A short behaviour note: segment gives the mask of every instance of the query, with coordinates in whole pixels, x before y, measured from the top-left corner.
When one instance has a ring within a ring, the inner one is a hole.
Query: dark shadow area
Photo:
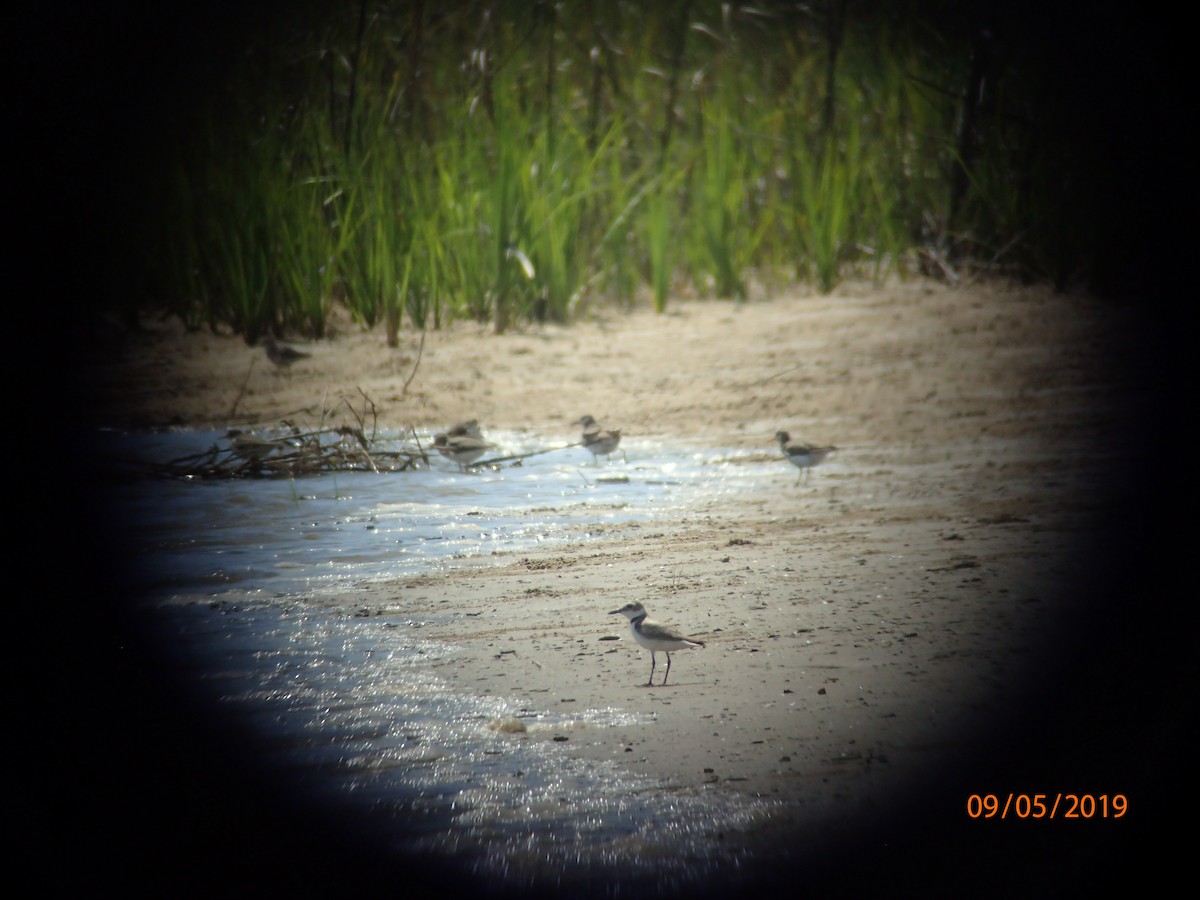
[[[988,751],[911,788],[909,803],[883,812],[837,854],[747,882],[747,896],[1049,897],[1128,885],[1160,886],[1181,866],[1192,746],[1185,737],[1197,688],[1189,581],[1183,569],[1195,530],[1191,469],[1182,457],[1191,396],[1180,317],[1190,298],[1174,279],[1183,258],[1174,147],[1163,113],[1190,111],[1163,88],[1170,23],[1114,16],[1103,6],[1074,22],[1063,12],[1054,33],[1073,33],[1078,82],[1122,85],[1116,93],[1091,95],[1079,141],[1092,142],[1097,210],[1113,224],[1094,254],[1103,267],[1107,302],[1137,304],[1146,320],[1113,371],[1134,371],[1147,399],[1114,442],[1139,449],[1105,501],[1097,543],[1078,549],[1091,575],[1070,600],[1079,614],[1061,637],[1061,653],[1011,677],[1025,684],[1024,703],[997,718]],[[88,419],[69,399],[90,324],[85,316],[41,324],[28,353],[30,382],[50,386],[26,428],[46,442],[46,470],[62,474],[37,501],[44,514],[27,525],[49,540],[50,562],[35,566],[40,587],[19,600],[30,609],[16,636],[39,682],[14,735],[32,758],[15,780],[31,782],[31,823],[21,823],[41,888],[149,889],[172,893],[350,894],[369,891],[404,896],[456,896],[474,887],[463,873],[441,870],[433,859],[396,863],[372,832],[297,802],[284,783],[246,759],[238,738],[202,710],[128,601],[128,559],[106,540],[106,511],[89,503],[86,437],[69,424]],[[130,2],[29,21],[22,30],[34,117],[25,151],[34,165],[18,196],[35,214],[24,235],[44,255],[25,257],[36,300],[70,313],[87,308],[96,285],[119,286],[120,263],[95,239],[126,192],[137,192],[137,154],[114,159],[134,145],[152,153],[155,118],[167,97],[185,105],[220,68],[224,45],[217,7],[189,3],[170,16]],[[1125,794],[1130,812],[1121,820],[976,821],[965,812],[969,794]],[[48,646],[39,629],[51,626],[70,640]],[[1105,51],[1123,40],[1138,51],[1137,59]],[[245,28],[270,28],[266,12]]]

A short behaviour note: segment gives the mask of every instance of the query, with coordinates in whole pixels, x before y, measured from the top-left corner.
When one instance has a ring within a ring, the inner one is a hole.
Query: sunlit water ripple
[[[290,480],[251,478],[203,482],[143,478],[118,484],[113,500],[142,591],[155,601],[152,614],[195,681],[209,688],[221,712],[240,721],[271,768],[293,773],[315,799],[359,809],[400,852],[430,851],[456,861],[497,887],[534,882],[604,885],[602,893],[616,895],[635,878],[644,888],[648,871],[663,892],[742,867],[747,851],[725,836],[752,827],[769,815],[769,804],[716,791],[666,789],[608,764],[574,758],[557,742],[538,739],[538,732],[654,723],[619,709],[587,709],[565,718],[515,697],[456,695],[429,665],[457,648],[414,638],[394,623],[315,603],[353,586],[466,565],[485,565],[496,554],[591,538],[610,524],[670,516],[766,477],[788,477],[739,453],[629,443],[627,459],[597,466],[578,446],[531,457],[518,466],[465,474],[444,460],[416,471],[387,474],[343,473]],[[169,461],[223,440],[219,433],[183,431],[153,435],[110,434],[110,449],[118,458]],[[541,449],[530,437],[492,434],[507,455]],[[522,737],[496,732],[490,724],[517,719],[528,729]]]

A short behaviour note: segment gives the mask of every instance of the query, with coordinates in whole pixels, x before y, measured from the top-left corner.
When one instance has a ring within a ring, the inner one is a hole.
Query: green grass
[[[437,328],[459,317],[487,321],[499,332],[530,320],[568,321],[597,296],[627,301],[645,284],[659,312],[669,305],[672,285],[691,279],[696,292],[744,299],[750,272],[789,271],[827,292],[849,274],[905,275],[917,250],[942,239],[974,258],[1045,267],[1070,265],[1078,239],[1043,251],[1032,235],[1073,233],[1059,224],[1064,205],[1054,193],[1054,147],[1042,151],[1022,118],[1036,99],[1020,80],[999,102],[1015,114],[995,121],[972,160],[957,159],[955,125],[966,75],[967,43],[929,42],[919,30],[850,21],[838,56],[830,58],[819,18],[793,6],[749,8],[693,1],[681,38],[679,5],[620,4],[620,15],[588,4],[498,4],[487,21],[474,4],[452,4],[441,11],[384,2],[360,46],[346,24],[299,26],[267,66],[235,73],[179,135],[178,151],[162,170],[146,230],[159,239],[146,270],[132,277],[148,306],[169,309],[194,326],[227,324],[251,337],[271,327],[321,336],[332,305],[341,302],[364,328],[383,322],[393,344],[402,328]],[[948,209],[951,180],[961,168],[970,186],[959,210]]]

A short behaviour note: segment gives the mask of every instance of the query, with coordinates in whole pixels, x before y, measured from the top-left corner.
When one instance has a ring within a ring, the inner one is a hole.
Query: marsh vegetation
[[[1058,77],[1054,21],[958,4],[761,3],[754,6],[687,0],[665,3],[364,2],[304,6],[260,29],[209,69],[205,87],[168,116],[173,125],[149,177],[148,204],[137,216],[146,263],[128,277],[122,296],[128,308],[164,307],[193,326],[225,324],[248,336],[285,329],[322,337],[332,303],[343,303],[366,328],[384,322],[390,344],[406,324],[421,330],[467,316],[504,329],[525,320],[567,320],[599,298],[627,303],[643,291],[660,311],[676,296],[743,297],[796,279],[828,292],[844,278],[924,272],[956,283],[993,272],[1064,283],[1087,278],[1099,221],[1088,202],[1088,161],[1075,153],[1074,81]]]

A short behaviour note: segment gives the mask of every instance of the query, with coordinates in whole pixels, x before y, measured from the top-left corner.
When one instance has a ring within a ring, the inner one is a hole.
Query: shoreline
[[[339,606],[398,618],[444,607],[454,618],[422,633],[464,648],[438,664],[438,673],[463,691],[505,691],[562,710],[615,706],[651,718],[649,725],[571,733],[570,751],[687,789],[742,791],[780,804],[781,814],[754,838],[784,849],[800,834],[824,846],[851,840],[855,821],[875,820],[909,861],[926,828],[962,822],[963,792],[992,790],[999,733],[1046,703],[1045,675],[1071,664],[1098,624],[1081,615],[1080,594],[1093,584],[1094,550],[1109,539],[1108,511],[1133,503],[1123,469],[1142,388],[1111,365],[1124,325],[1119,312],[1041,288],[983,285],[964,292],[918,281],[884,288],[845,286],[829,297],[795,296],[738,304],[700,300],[676,305],[665,317],[640,309],[565,326],[535,326],[498,337],[466,323],[428,335],[419,365],[413,334],[389,351],[380,335],[343,328],[288,371],[271,371],[261,351],[225,334],[183,333],[174,322],[126,338],[121,360],[97,368],[95,418],[110,425],[162,422],[241,424],[340,416],[366,393],[385,426],[435,428],[473,417],[488,427],[528,431],[549,443],[578,439],[569,423],[588,412],[632,442],[650,438],[761,451],[765,474],[758,489],[704,501],[672,522],[607,525],[601,538],[504,556],[497,564],[400,579],[346,595]],[[644,601],[651,614],[709,642],[675,657],[670,687],[644,688],[649,661],[611,611],[631,599]],[[843,449],[801,483],[772,440],[777,431]],[[912,808],[908,825],[897,800],[917,793],[936,810]],[[1046,755],[1047,774],[1063,765]]]

